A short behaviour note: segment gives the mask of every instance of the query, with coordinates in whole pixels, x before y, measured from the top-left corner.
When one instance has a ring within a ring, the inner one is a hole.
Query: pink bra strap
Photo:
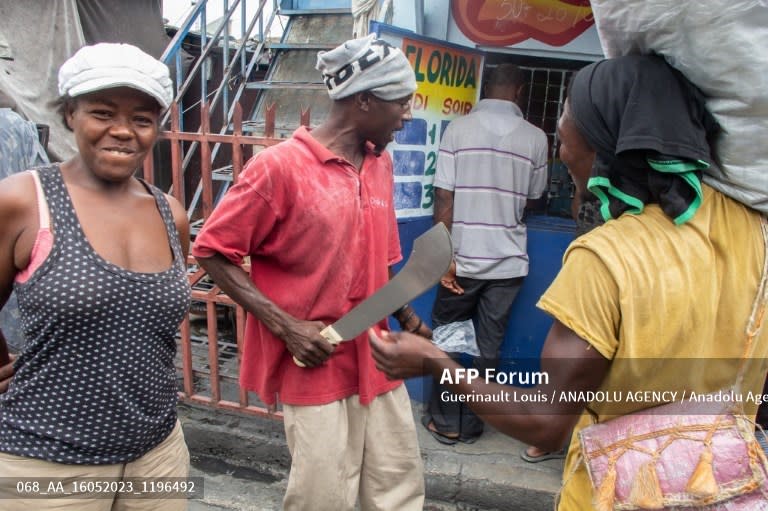
[[[38,173],[36,170],[31,170],[30,172],[35,182],[36,191],[38,208],[39,224],[39,229],[49,229],[50,225],[50,219],[48,205],[42,187]]]

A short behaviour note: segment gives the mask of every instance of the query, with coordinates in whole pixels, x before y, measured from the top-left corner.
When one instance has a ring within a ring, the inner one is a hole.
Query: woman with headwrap
[[[704,99],[699,91],[660,57],[644,56],[628,56],[591,65],[575,75],[570,87],[568,103],[576,126],[596,154],[586,188],[600,199],[602,217],[606,220],[619,217],[623,212],[640,213],[646,203],[656,203],[677,224],[684,223],[694,215],[702,200],[701,171],[712,165],[709,140],[716,134],[718,127],[715,120],[704,107]]]
[[[543,347],[541,369],[549,378],[549,383],[527,391],[527,400],[519,388],[515,402],[469,402],[475,412],[500,430],[523,441],[551,451],[560,447],[573,427],[575,435],[587,425],[659,405],[665,400],[646,399],[645,391],[667,392],[667,399],[679,399],[683,391],[704,394],[732,386],[738,370],[732,362],[745,353],[745,332],[761,280],[766,251],[760,214],[702,184],[699,171],[714,162],[707,139],[714,133],[714,123],[705,109],[702,96],[658,56],[635,56],[599,61],[577,72],[558,127],[561,158],[568,167],[580,192],[589,188],[601,201],[600,210],[608,222],[575,240],[566,252],[561,271],[537,304],[556,319]],[[435,377],[457,366],[428,344],[407,334],[393,333],[371,340],[378,366],[391,376],[412,376],[426,367]],[[593,489],[583,460],[579,441],[574,436],[565,465],[564,485],[558,510],[573,511],[593,510]],[[741,391],[759,394],[766,374],[764,364],[752,363],[744,375]],[[494,383],[476,382],[451,385],[452,391],[466,395],[491,394],[504,390]],[[768,330],[761,330],[752,342],[753,357],[762,360],[768,353]],[[590,400],[588,391],[603,390],[612,400]],[[745,414],[755,416],[757,403],[744,401]],[[556,396],[543,405],[531,403],[537,396]],[[563,391],[573,391],[574,399],[562,399]]]

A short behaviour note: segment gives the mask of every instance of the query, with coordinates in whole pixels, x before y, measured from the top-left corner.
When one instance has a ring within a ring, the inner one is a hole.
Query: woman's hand
[[[369,329],[369,338],[376,367],[387,375],[391,379],[404,379],[429,373],[428,365],[431,360],[439,358],[448,358],[445,353],[421,336],[406,332],[393,332],[383,331],[380,338],[373,329]]]
[[[10,354],[9,355],[10,362],[5,365],[0,366],[0,394],[4,393],[7,391],[11,381],[14,374],[14,362],[18,355]]]

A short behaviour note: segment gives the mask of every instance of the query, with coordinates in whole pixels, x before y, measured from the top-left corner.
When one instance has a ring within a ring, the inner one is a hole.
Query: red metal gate
[[[179,335],[179,353],[176,364],[183,382],[179,394],[182,401],[210,407],[282,419],[282,413],[271,413],[253,396],[240,386],[238,379],[245,325],[245,311],[213,283],[191,255],[188,259],[188,274],[192,292],[193,309],[181,324]],[[271,105],[265,112],[264,136],[243,135],[242,109],[239,104],[235,105],[231,134],[210,133],[209,107],[205,103],[200,108],[201,120],[199,132],[184,132],[179,129],[178,104],[171,105],[171,128],[160,132],[159,139],[170,141],[172,187],[171,194],[183,204],[190,203],[185,196],[185,172],[183,168],[183,150],[200,150],[200,178],[199,183],[202,217],[191,223],[194,227],[201,225],[214,209],[214,176],[218,174],[219,188],[235,183],[245,163],[245,155],[279,143],[284,139],[274,138],[275,106]],[[212,169],[211,144],[231,147],[231,164],[221,169]],[[200,335],[195,333],[195,305],[204,305],[204,328],[199,328]],[[154,163],[151,156],[144,163],[144,179],[153,183],[155,175]],[[222,318],[234,327],[228,332],[222,332],[218,325]],[[301,112],[300,124],[309,125],[309,109]],[[247,259],[242,266],[247,271],[251,270]],[[195,205],[192,205],[190,215],[194,214]]]

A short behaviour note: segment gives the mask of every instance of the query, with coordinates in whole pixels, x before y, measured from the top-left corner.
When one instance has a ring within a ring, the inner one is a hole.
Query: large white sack
[[[705,182],[735,199],[768,214],[768,0],[591,0],[598,32],[605,55],[611,57],[635,53],[659,53],[708,96],[707,105],[724,130],[715,147],[722,167],[709,171],[704,175]]]

